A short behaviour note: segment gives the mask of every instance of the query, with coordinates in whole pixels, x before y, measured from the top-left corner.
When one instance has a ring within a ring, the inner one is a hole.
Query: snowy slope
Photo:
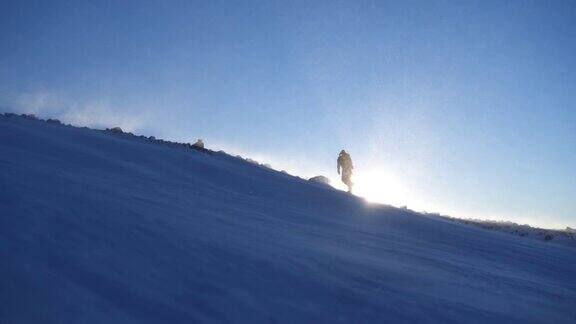
[[[155,143],[145,139],[15,117],[0,117],[0,323],[433,323],[574,323],[576,319],[576,249],[489,231],[424,216],[405,210],[367,204],[361,199],[220,153],[208,154],[186,148]]]
[[[543,241],[547,241],[554,244],[560,244],[571,247],[576,248],[576,230],[569,227],[561,230],[553,229],[544,229],[535,227],[525,224],[523,225],[508,221],[478,220],[480,219],[463,219],[446,216],[441,216],[437,214],[427,214],[428,216],[440,218],[454,222],[456,222],[491,230],[498,231],[526,238],[539,240]]]

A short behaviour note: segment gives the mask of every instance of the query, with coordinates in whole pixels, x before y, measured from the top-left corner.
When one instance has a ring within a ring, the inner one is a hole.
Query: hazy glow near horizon
[[[342,148],[350,152],[355,165],[355,192],[371,201],[465,217],[475,217],[527,222],[547,227],[576,226],[576,59],[576,3],[572,1],[415,1],[265,1],[217,2],[128,0],[119,2],[67,1],[0,1],[0,99],[0,110],[28,113],[93,127],[122,127],[127,131],[187,142],[203,137],[208,147],[227,149],[303,177],[325,175],[342,188],[336,173],[336,156]]]
[[[397,206],[401,206],[414,203],[414,202],[408,190],[402,182],[401,179],[399,179],[392,174],[381,170],[369,170],[365,171],[359,171],[354,177],[354,193],[365,198],[369,201],[374,202],[385,203]]]

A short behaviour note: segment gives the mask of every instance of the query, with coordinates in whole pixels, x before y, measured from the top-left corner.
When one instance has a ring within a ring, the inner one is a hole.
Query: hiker
[[[351,180],[353,166],[351,158],[349,154],[344,150],[342,150],[339,155],[337,161],[337,168],[338,174],[342,175],[342,182],[348,186],[348,192],[351,193],[353,184]],[[342,174],[340,171],[342,168]]]

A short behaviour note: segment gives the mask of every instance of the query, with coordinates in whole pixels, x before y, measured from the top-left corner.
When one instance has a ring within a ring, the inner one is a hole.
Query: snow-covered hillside
[[[485,230],[390,207],[364,203],[362,199],[227,155],[118,133],[79,128],[14,116],[0,116],[0,323],[444,323],[574,323],[576,319],[576,249]]]
[[[500,221],[456,218],[447,216],[443,216],[436,214],[426,214],[429,216],[445,219],[451,221],[478,227],[490,230],[497,231],[526,238],[544,241],[556,244],[560,244],[576,248],[576,230],[569,227],[562,230],[536,228],[526,224],[523,225],[508,221]]]

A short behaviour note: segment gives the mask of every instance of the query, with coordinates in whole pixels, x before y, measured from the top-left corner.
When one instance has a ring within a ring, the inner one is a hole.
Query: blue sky
[[[203,138],[209,147],[230,151],[271,163],[273,167],[305,177],[324,173],[337,183],[335,157],[342,147],[351,153],[356,166],[356,191],[371,200],[462,217],[502,219],[548,227],[576,226],[576,23],[576,3],[566,1],[139,1],[3,1],[0,5],[0,105],[4,111],[28,112],[77,124],[98,127],[118,126],[139,133],[183,141]]]

